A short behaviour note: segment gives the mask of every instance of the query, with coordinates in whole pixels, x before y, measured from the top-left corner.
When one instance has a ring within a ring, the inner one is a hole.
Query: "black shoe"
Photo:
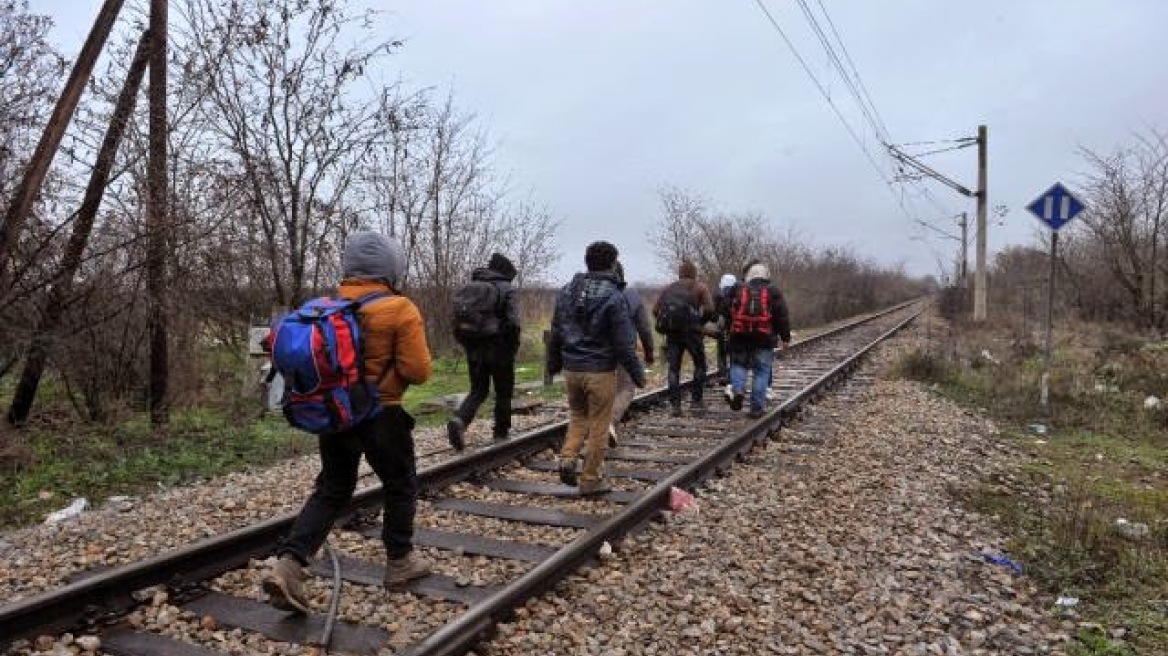
[[[448,440],[452,448],[456,451],[461,451],[465,448],[464,435],[466,428],[465,424],[459,417],[454,417],[447,422],[447,434]]]
[[[493,440],[497,442],[502,442],[511,439],[512,435],[510,431],[506,431],[504,432],[497,432],[493,433]]]
[[[670,413],[672,417],[682,417],[683,415],[682,407],[679,405],[673,405]]]
[[[747,418],[752,419],[757,419],[762,417],[766,412],[762,409],[758,409],[752,408],[746,414]]]
[[[559,463],[558,471],[560,482],[567,486],[577,486],[576,462],[575,459],[568,459],[561,457]]]
[[[695,416],[700,417],[704,415],[706,410],[706,406],[702,400],[695,400],[690,402],[690,410],[691,414]]]
[[[740,393],[735,393],[732,397],[729,403],[730,407],[733,411],[738,411],[742,408],[744,400],[744,394]]]

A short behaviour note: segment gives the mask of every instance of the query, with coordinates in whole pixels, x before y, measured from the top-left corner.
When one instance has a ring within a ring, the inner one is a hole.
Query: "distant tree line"
[[[490,138],[472,113],[458,107],[452,96],[383,79],[402,42],[384,36],[369,13],[359,13],[342,0],[171,0],[169,58],[169,210],[165,232],[171,390],[176,402],[195,400],[205,374],[207,344],[220,344],[241,352],[247,324],[330,288],[339,277],[340,246],[353,229],[379,229],[400,239],[410,258],[406,284],[427,317],[432,341],[440,350],[449,344],[449,300],[453,290],[496,249],[506,250],[520,269],[523,282],[539,282],[556,258],[556,219],[545,207],[513,193],[493,162]],[[139,407],[148,372],[144,294],[147,103],[134,102],[92,225],[80,226],[85,187],[139,46],[148,3],[130,2],[106,51],[104,70],[92,78],[31,215],[14,238],[11,256],[0,275],[0,384],[20,395],[34,394],[42,374],[50,372],[83,418],[102,421],[118,408]],[[0,0],[0,207],[7,207],[57,94],[67,63],[47,40],[51,20],[31,12],[23,0]],[[44,372],[32,371],[25,355],[36,337],[45,350]],[[16,424],[28,418],[23,410],[8,416]]]
[[[703,279],[714,291],[722,274],[730,272],[741,279],[743,266],[749,261],[758,259],[769,267],[772,279],[783,292],[788,302],[793,322],[799,326],[817,325],[883,307],[928,293],[935,287],[933,280],[911,277],[899,266],[880,265],[862,257],[846,246],[814,246],[791,231],[782,229],[760,212],[725,212],[714,209],[710,202],[696,193],[675,187],[664,187],[659,191],[660,217],[648,236],[663,270],[672,276],[683,258],[693,261]]]

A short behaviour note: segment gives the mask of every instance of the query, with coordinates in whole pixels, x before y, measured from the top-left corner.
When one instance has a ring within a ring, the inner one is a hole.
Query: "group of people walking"
[[[646,386],[646,367],[655,364],[654,330],[664,336],[669,400],[674,416],[682,416],[681,364],[685,353],[693,360],[690,411],[703,413],[707,370],[703,336],[716,337],[719,371],[729,371],[731,409],[742,409],[748,373],[753,373],[749,416],[763,415],[775,349],[791,342],[786,303],[761,262],[748,263],[741,284],[734,275],[723,276],[718,295],[711,294],[691,262],[680,262],[677,279],[663,290],[650,311],[635,290],[627,285],[617,247],[601,240],[586,247],[584,272],[578,273],[557,294],[547,355],[550,374],[563,373],[569,412],[568,430],[559,457],[558,476],[563,485],[576,487],[581,497],[609,491],[601,475],[607,447],[618,445],[617,428],[637,390]],[[412,546],[418,487],[412,430],[415,422],[400,402],[408,386],[425,382],[433,370],[421,312],[400,291],[407,264],[399,243],[376,232],[357,232],[348,237],[342,257],[343,277],[336,295],[354,302],[364,345],[363,375],[375,386],[383,410],[358,424],[319,438],[320,468],[312,493],[277,549],[278,560],[262,584],[274,607],[309,613],[302,572],[348,505],[356,488],[359,460],[363,454],[383,484],[384,502],[382,537],[388,556],[383,583],[393,589],[430,573],[430,564],[414,553]],[[453,332],[466,352],[471,389],[446,425],[447,436],[453,449],[464,450],[466,431],[494,386],[493,439],[500,441],[510,438],[515,364],[521,336],[520,315],[513,282],[518,270],[508,258],[496,252],[453,297]]]

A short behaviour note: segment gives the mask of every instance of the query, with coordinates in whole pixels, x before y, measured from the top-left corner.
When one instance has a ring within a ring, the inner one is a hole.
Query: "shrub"
[[[898,363],[896,369],[897,375],[903,378],[925,383],[941,382],[948,378],[950,372],[947,364],[939,357],[933,354],[916,349],[903,356]]]

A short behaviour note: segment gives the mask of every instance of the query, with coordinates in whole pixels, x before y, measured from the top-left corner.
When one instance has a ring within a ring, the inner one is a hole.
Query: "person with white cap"
[[[748,265],[744,282],[734,286],[729,306],[723,316],[728,328],[727,348],[730,367],[730,382],[732,390],[730,405],[733,410],[740,410],[743,404],[748,370],[754,374],[748,417],[757,418],[764,415],[776,346],[786,349],[791,340],[788,309],[781,291],[771,283],[769,271],[765,264],[756,261]]]

